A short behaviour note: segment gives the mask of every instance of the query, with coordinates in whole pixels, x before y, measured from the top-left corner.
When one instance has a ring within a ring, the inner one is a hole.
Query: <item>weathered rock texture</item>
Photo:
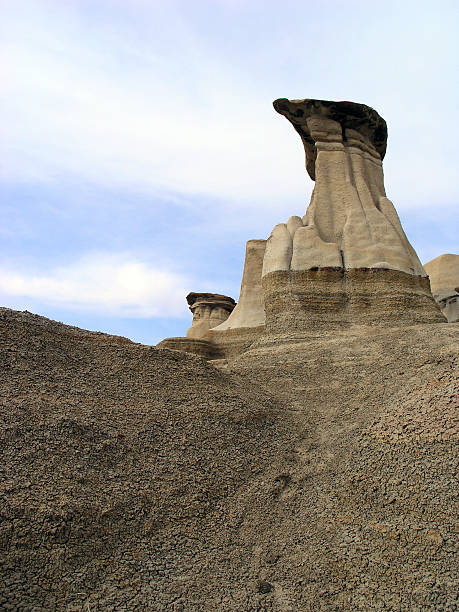
[[[248,240],[246,247],[245,261],[238,304],[225,322],[211,330],[207,336],[210,341],[215,345],[224,357],[231,358],[239,354],[251,346],[254,341],[260,336],[264,329],[265,318],[262,279],[262,270],[266,244],[266,240]]]
[[[157,346],[161,348],[180,351],[198,355],[209,360],[225,358],[225,355],[222,349],[209,339],[209,333],[210,328],[217,326],[228,319],[236,304],[233,298],[219,294],[207,293],[200,293],[190,292],[186,298],[193,316],[192,325],[188,330],[185,337],[173,337],[162,340]]]
[[[401,226],[397,213],[385,193],[382,164],[387,142],[387,125],[376,111],[362,104],[305,99],[293,100],[279,99],[274,102],[274,108],[288,119],[301,137],[305,149],[307,172],[316,183],[305,217],[294,216],[274,228],[268,240],[248,241],[239,302],[227,320],[217,326],[210,326],[204,335],[194,324],[187,335],[193,335],[210,344],[194,347],[179,339],[163,341],[160,346],[185,350],[215,359],[233,358],[252,347],[295,340],[354,326],[392,326],[442,322],[444,318],[432,296],[427,275]],[[451,311],[457,302],[449,295],[448,307]],[[446,311],[444,302],[439,305]]]
[[[455,254],[443,254],[425,264],[424,268],[430,279],[431,290],[434,295],[453,290],[459,285],[459,255]]]
[[[160,342],[157,347],[183,351],[199,355],[210,360],[228,358],[233,358],[249,348],[261,335],[264,330],[265,317],[263,300],[262,275],[263,260],[266,244],[266,240],[249,240],[246,245],[245,259],[239,299],[236,307],[233,299],[217,294],[204,294],[190,293],[187,299],[194,316],[192,325],[187,334],[187,338],[168,338]],[[217,311],[219,319],[211,313],[216,309],[225,308],[226,312]]]
[[[442,312],[449,322],[455,322],[459,321],[459,255],[455,254],[443,254],[427,263],[424,267],[429,276],[432,293]]]
[[[414,250],[406,238],[393,205],[386,197],[383,180],[382,161],[386,148],[387,130],[385,122],[373,109],[361,104],[315,100],[292,100],[281,99],[274,102],[275,109],[289,120],[300,135],[305,148],[307,170],[316,183],[305,217],[291,217],[287,223],[276,226],[267,242],[262,271],[267,333],[283,324],[286,331],[304,329],[322,327],[348,326],[353,324],[392,325],[396,321],[408,323],[441,321],[441,317],[431,295],[424,270]]]
[[[170,337],[163,340],[156,345],[158,349],[164,349],[180,351],[200,356],[208,360],[221,359],[225,357],[216,345],[206,340],[183,337]]]
[[[188,294],[186,298],[193,316],[192,324],[186,334],[187,338],[203,339],[208,331],[210,329],[224,323],[229,317],[236,305],[234,299],[230,297],[218,294],[204,293],[192,293]]]
[[[423,268],[414,250],[407,240],[393,205],[386,197],[383,180],[382,161],[386,150],[387,130],[385,121],[371,108],[362,104],[316,100],[293,100],[279,99],[274,102],[274,108],[288,119],[300,135],[306,151],[306,167],[316,184],[304,219],[292,216],[288,223],[276,226],[267,245],[263,275],[280,270],[306,270],[317,267],[370,268],[396,269],[413,275],[426,276]]]
[[[0,608],[9,610],[116,610],[273,612],[403,610],[452,612],[457,609],[458,538],[454,531],[457,484],[457,326],[446,324],[383,329],[364,327],[301,343],[248,351],[222,373],[195,356],[134,344],[122,338],[71,328],[34,315],[1,309],[0,314],[0,462],[2,493],[0,536]]]
[[[228,329],[232,329],[252,327],[256,328],[264,325],[265,319],[263,300],[263,291],[261,281],[264,253],[265,255],[266,240],[251,240],[247,242],[243,274],[241,284],[239,300],[237,305],[227,320],[214,329],[217,331],[223,331]]]

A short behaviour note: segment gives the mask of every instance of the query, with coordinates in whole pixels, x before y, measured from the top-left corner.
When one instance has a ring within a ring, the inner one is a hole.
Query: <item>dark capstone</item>
[[[293,100],[282,98],[274,101],[273,105],[276,111],[286,117],[292,124],[303,140],[306,153],[306,168],[311,178],[315,181],[315,162],[317,154],[315,143],[308,130],[306,122],[307,118],[314,115],[323,115],[341,124],[344,135],[345,130],[349,128],[356,130],[366,137],[379,154],[382,160],[385,156],[387,141],[387,125],[384,119],[372,108],[366,105],[347,101],[332,101],[311,99]]]
[[[187,301],[190,306],[194,304],[197,300],[202,301],[200,300],[219,301],[227,301],[234,305],[236,304],[235,300],[231,297],[220,294],[208,293],[202,293],[190,292],[186,297]]]

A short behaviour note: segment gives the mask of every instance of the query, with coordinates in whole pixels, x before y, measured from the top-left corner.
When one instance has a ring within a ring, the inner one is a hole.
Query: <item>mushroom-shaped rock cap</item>
[[[186,297],[190,310],[192,310],[199,305],[206,305],[219,306],[225,309],[229,312],[233,310],[236,304],[235,300],[231,297],[220,294],[206,293],[202,293],[190,292]]]
[[[311,178],[315,181],[315,166],[316,152],[315,143],[308,128],[307,119],[313,116],[323,116],[340,123],[344,134],[346,129],[352,129],[357,131],[370,142],[383,160],[386,151],[387,137],[387,126],[385,120],[373,109],[367,105],[346,101],[331,101],[311,99],[291,100],[281,98],[272,102],[275,110],[286,117],[292,124],[303,140],[306,153],[306,168]]]

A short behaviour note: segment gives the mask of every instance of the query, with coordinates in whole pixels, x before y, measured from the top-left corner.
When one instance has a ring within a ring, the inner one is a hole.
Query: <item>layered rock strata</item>
[[[212,343],[206,340],[183,337],[170,337],[163,340],[157,344],[157,348],[173,350],[197,355],[207,360],[215,360],[224,358],[223,353]]]
[[[387,129],[385,121],[370,107],[349,102],[333,102],[318,100],[293,100],[279,99],[274,102],[274,108],[289,120],[302,139],[306,155],[306,168],[315,185],[310,204],[303,218],[295,216],[276,226],[267,242],[262,273],[267,332],[311,332],[356,324],[381,325],[438,322],[442,320],[431,294],[425,271],[402,229],[398,216],[384,189],[382,162],[386,149]]]
[[[442,313],[449,322],[459,322],[459,255],[455,254],[443,254],[427,263],[424,267],[430,279],[430,283],[433,296],[440,308]]]
[[[288,341],[354,326],[393,326],[440,322],[445,321],[432,296],[427,274],[405,234],[393,205],[385,193],[382,163],[386,151],[387,123],[374,109],[362,104],[305,99],[297,100],[278,99],[273,107],[288,119],[302,139],[306,156],[306,170],[316,184],[305,216],[291,216],[287,223],[276,224],[268,240],[248,241],[239,302],[228,318],[219,325],[194,323],[187,335],[209,344],[191,347],[184,339],[174,339],[175,346],[211,358],[232,358],[251,347]]]

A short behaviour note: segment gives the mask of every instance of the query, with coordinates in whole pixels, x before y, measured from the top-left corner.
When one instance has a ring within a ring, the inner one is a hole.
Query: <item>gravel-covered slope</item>
[[[42,610],[302,611],[307,610],[457,610],[455,580],[457,569],[454,536],[457,454],[457,326],[450,324],[366,331],[361,329],[298,343],[249,351],[222,373],[198,357],[136,344],[121,338],[78,330],[33,315],[1,309],[0,318],[1,469],[2,473],[0,608]]]
[[[242,356],[230,369],[273,392],[295,411],[297,431],[301,439],[294,449],[295,455],[280,502],[265,510],[265,522],[255,509],[256,520],[268,527],[256,539],[261,542],[260,567],[268,582],[277,582],[285,602],[278,610],[395,610],[399,611],[458,610],[459,604],[457,517],[459,406],[459,327],[450,323],[387,329],[358,328],[300,343],[255,350]],[[246,525],[247,535],[253,534],[249,520]],[[274,556],[276,564],[267,562]]]
[[[218,371],[198,357],[136,344],[119,338],[86,332],[54,323],[37,316],[1,310],[0,392],[1,396],[1,567],[0,608],[5,609],[81,609],[88,604],[91,610],[131,609],[178,610],[183,601],[199,610],[203,599],[228,584],[232,572],[244,572],[244,549],[238,558],[240,544],[224,529],[228,518],[227,501],[241,488],[249,488],[255,476],[263,471],[274,481],[275,456],[284,454],[289,438],[286,426],[279,422],[277,404],[270,394],[262,393]],[[221,575],[226,564],[235,568]]]

